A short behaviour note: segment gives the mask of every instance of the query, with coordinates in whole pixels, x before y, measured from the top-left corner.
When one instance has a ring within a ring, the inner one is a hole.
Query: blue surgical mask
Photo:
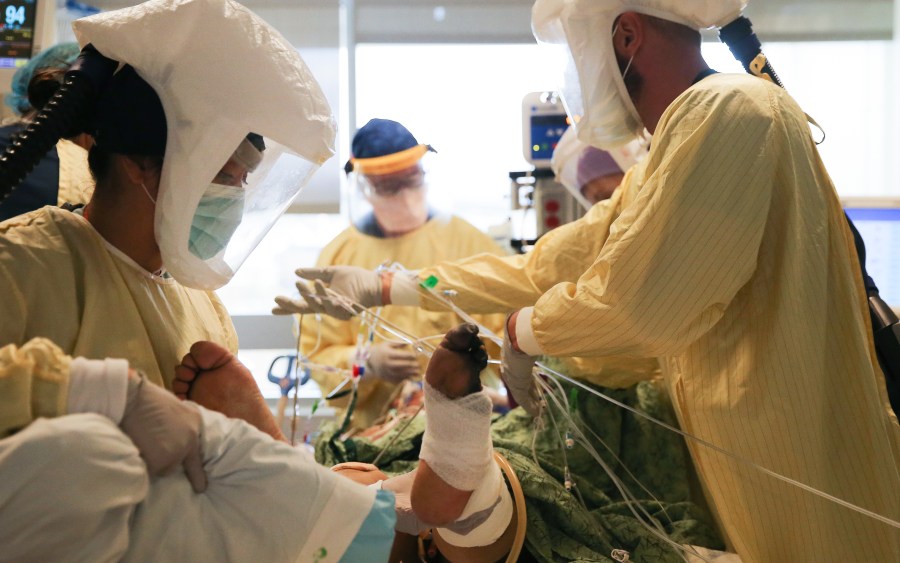
[[[220,184],[211,184],[202,197],[192,220],[189,242],[189,249],[192,254],[204,260],[208,260],[225,249],[241,221],[243,213],[244,189]]]

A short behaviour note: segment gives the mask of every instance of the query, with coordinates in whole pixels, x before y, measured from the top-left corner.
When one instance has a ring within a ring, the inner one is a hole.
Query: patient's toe
[[[426,379],[431,386],[450,398],[454,398],[481,391],[481,386],[479,374],[487,364],[487,356],[483,344],[477,335],[479,331],[474,324],[464,323],[449,331],[433,354],[426,370]]]

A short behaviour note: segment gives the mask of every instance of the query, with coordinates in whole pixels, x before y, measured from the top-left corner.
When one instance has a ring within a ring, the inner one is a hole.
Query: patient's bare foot
[[[212,342],[201,341],[193,344],[189,353],[185,355],[180,365],[175,368],[175,378],[172,385],[173,391],[179,398],[192,400],[205,407],[222,413],[229,417],[244,420],[278,440],[286,441],[275,421],[250,371],[232,354],[226,349]]]
[[[478,328],[474,324],[466,323],[449,330],[433,354],[426,369],[425,378],[430,385],[447,397],[453,399],[481,391],[480,372],[487,366],[487,354],[483,343],[478,337]]]

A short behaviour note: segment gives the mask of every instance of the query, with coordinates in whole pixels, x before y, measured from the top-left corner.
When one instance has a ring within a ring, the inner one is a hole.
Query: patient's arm
[[[250,371],[228,350],[212,342],[202,341],[193,344],[190,351],[175,370],[175,378],[172,385],[173,391],[179,398],[191,400],[211,410],[220,412],[229,417],[243,420],[280,441],[287,441],[277,425]]]
[[[493,458],[490,437],[491,400],[483,393],[478,375],[484,367],[487,357],[473,325],[461,325],[448,333],[434,354],[426,371],[425,384],[427,425],[418,468],[413,472],[383,481],[383,488],[395,492],[399,518],[416,528],[447,527],[449,532],[442,531],[454,545],[488,545],[498,537],[510,521],[512,510],[508,493]],[[224,348],[209,342],[197,342],[176,370],[175,393],[232,418],[242,419],[280,440],[284,439],[248,370]],[[384,479],[384,475],[373,466],[351,467],[344,463],[342,474],[364,484]],[[489,520],[489,531],[485,534],[483,525]],[[398,530],[405,531],[398,521]]]

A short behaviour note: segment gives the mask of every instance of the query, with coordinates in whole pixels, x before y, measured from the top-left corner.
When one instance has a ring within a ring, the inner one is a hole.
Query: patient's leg
[[[491,463],[489,426],[492,403],[482,392],[479,374],[486,364],[487,357],[474,325],[464,324],[453,329],[447,334],[433,354],[426,370],[425,387],[427,426],[411,496],[413,510],[420,519],[433,525],[441,525],[453,522],[461,515],[483,473]],[[455,424],[459,423],[458,416],[466,417],[480,429],[488,430],[486,434],[477,438],[460,436]],[[471,447],[464,451],[453,451],[457,441],[453,438],[461,438],[468,443],[475,442],[476,458],[471,458]],[[445,454],[451,454],[455,460],[447,459]],[[447,463],[447,461],[457,461],[465,463]],[[468,458],[461,461],[460,455]]]
[[[176,395],[183,399],[189,399],[211,410],[220,412],[229,417],[243,420],[278,440],[286,441],[260,391],[251,373],[237,358],[226,349],[212,342],[201,341],[195,343],[176,369],[172,387]]]
[[[508,527],[513,513],[512,502],[499,468],[494,460],[490,434],[491,400],[481,388],[479,374],[486,365],[487,357],[474,325],[464,324],[450,331],[433,355],[426,371],[425,394],[426,429],[420,454],[420,462],[412,478],[410,504],[416,517],[423,522],[437,527],[442,537],[451,544],[464,547],[488,546],[494,543]],[[385,483],[384,488],[391,489],[391,483]],[[398,494],[398,502],[403,498]]]

